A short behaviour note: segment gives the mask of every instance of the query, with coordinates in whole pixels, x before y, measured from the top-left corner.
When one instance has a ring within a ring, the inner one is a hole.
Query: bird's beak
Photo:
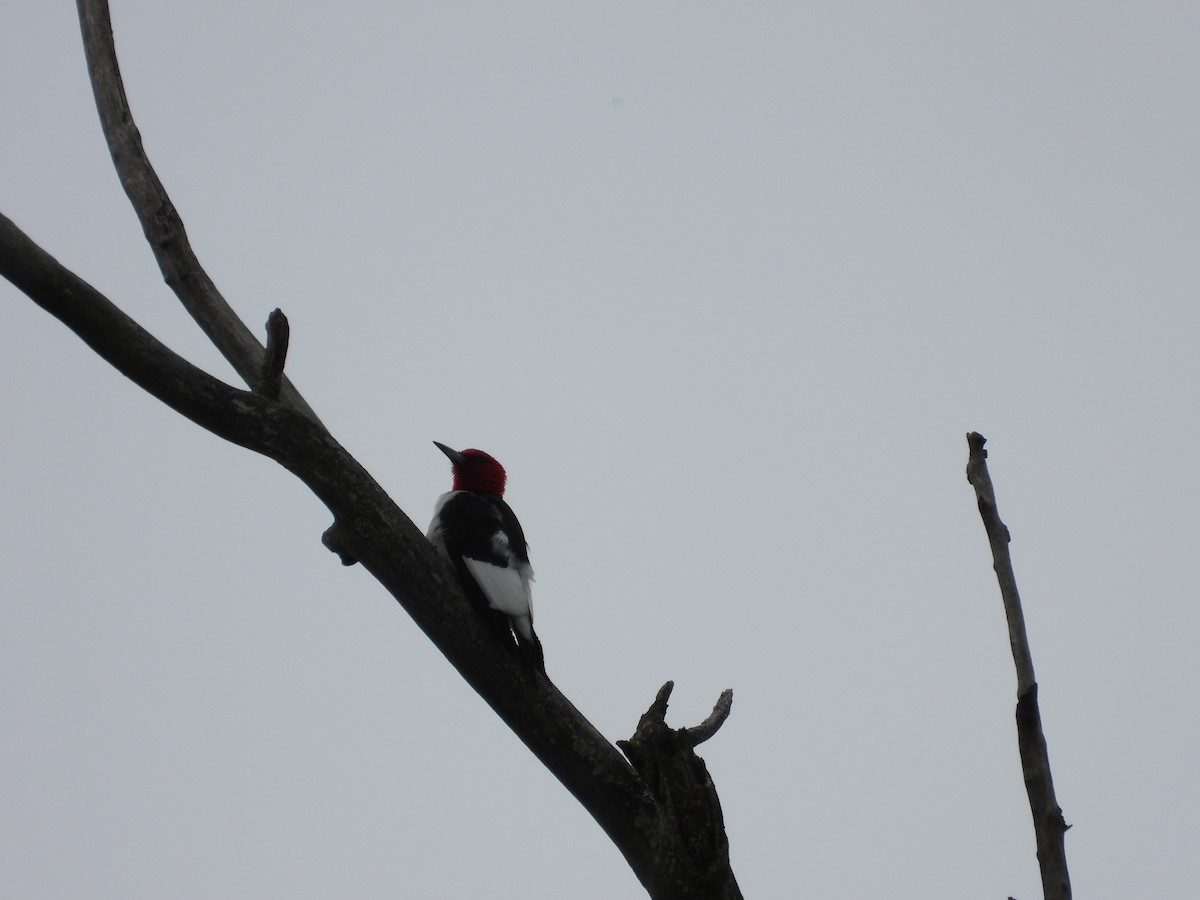
[[[458,465],[465,462],[465,458],[461,453],[442,443],[436,441],[432,442],[449,458],[453,465]]]

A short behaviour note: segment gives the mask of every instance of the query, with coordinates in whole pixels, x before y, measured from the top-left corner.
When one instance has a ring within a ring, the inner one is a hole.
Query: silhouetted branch
[[[98,355],[171,408],[219,436],[270,457],[301,479],[332,511],[339,546],[361,563],[397,600],[475,690],[594,817],[629,862],[637,877],[649,886],[654,880],[661,840],[655,806],[642,780],[616,750],[545,677],[528,677],[525,669],[495,638],[469,603],[451,569],[438,557],[429,542],[362,467],[318,423],[295,410],[260,395],[230,387],[175,354],[104,297],[53,259],[4,217],[0,215],[0,274],[79,335]]]
[[[988,536],[1007,619],[1011,647],[1017,674],[1018,696],[1016,712],[1019,750],[1035,831],[1037,850],[1045,900],[1071,900],[1071,889],[1065,854],[1064,834],[1068,827],[1055,797],[1046,743],[1037,702],[1037,687],[1021,604],[1008,546],[1011,537],[1008,529],[1000,519],[993,486],[987,466],[986,438],[976,432],[968,433],[969,457],[966,472],[968,480],[975,489],[978,507]]]
[[[674,883],[671,889],[650,892],[655,897],[719,900],[740,900],[742,895],[729,863],[729,848],[718,794],[703,760],[694,753],[694,746],[712,736],[728,716],[732,701],[732,690],[723,692],[712,713],[699,727],[673,729],[665,724],[665,714],[674,683],[668,680],[658,692],[654,701],[640,719],[634,735],[628,740],[616,742],[646,783],[657,804],[664,839],[670,837],[679,846],[669,854],[660,854],[667,862],[666,868],[659,870],[660,886]]]
[[[660,709],[627,743],[635,757],[653,758],[642,746],[677,744],[679,749],[660,757],[690,774],[691,788],[658,777],[654,793],[646,780],[543,675],[531,674],[496,640],[465,596],[453,573],[421,533],[372,478],[329,433],[282,375],[288,338],[287,321],[277,309],[269,321],[266,353],[221,297],[193,255],[179,217],[144,154],[119,78],[107,4],[99,0],[78,0],[80,19],[98,107],[114,162],[168,283],[247,384],[262,385],[255,393],[231,387],[178,356],[107,299],[30,240],[8,219],[0,215],[0,273],[84,340],[99,356],[166,405],[222,438],[272,458],[306,484],[329,509],[335,520],[322,539],[347,565],[360,562],[389,591],[464,678],[597,821],[655,900],[695,897],[740,898],[732,875],[715,788],[691,747],[712,735],[730,712],[728,691],[703,725],[673,732],[663,724],[670,684],[660,691]]]
[[[730,866],[718,798],[703,762],[691,751],[698,734],[712,733],[728,712],[727,691],[707,721],[696,729],[669,730],[663,722],[671,686],[668,682],[630,741],[622,743],[637,771],[544,676],[532,675],[497,641],[465,597],[456,578],[422,534],[371,477],[317,421],[265,396],[231,387],[176,355],[98,292],[52,258],[0,214],[0,273],[79,336],[101,357],[165,404],[218,436],[272,458],[303,481],[329,507],[335,523],[323,540],[344,559],[358,560],[391,593],[466,680],[598,822],[654,899],[740,897]]]
[[[255,385],[262,371],[263,347],[222,296],[194,254],[181,219],[146,154],[126,96],[116,54],[108,5],[104,0],[76,0],[89,75],[102,127],[119,179],[135,211],[164,278],[188,312],[248,386]],[[282,380],[281,401],[315,419],[315,413],[286,378]]]
[[[254,392],[272,399],[279,399],[281,384],[289,342],[290,332],[288,320],[281,310],[277,308],[270,313],[266,324],[267,342],[260,376],[254,387]]]
[[[730,715],[732,705],[733,693],[731,689],[726,689],[720,696],[711,714],[699,725],[685,729],[693,747],[694,747],[712,738]]]

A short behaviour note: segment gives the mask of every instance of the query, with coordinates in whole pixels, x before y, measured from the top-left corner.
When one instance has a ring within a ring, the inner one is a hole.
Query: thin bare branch
[[[648,723],[664,723],[670,697],[674,687],[674,682],[669,680],[659,689],[654,700],[651,705],[641,718],[639,722],[639,729]]]
[[[1009,531],[999,517],[995,494],[986,462],[987,452],[984,448],[985,438],[980,434],[973,432],[967,435],[969,446],[969,457],[966,477],[975,489],[978,507],[989,539],[1008,624],[1011,649],[1018,679],[1018,694],[1025,693],[1035,682],[1034,669],[1026,631],[1022,607],[1008,547],[1011,537]]]
[[[976,432],[968,433],[969,457],[966,472],[968,480],[975,490],[978,506],[989,540],[1007,619],[1011,646],[1018,682],[1016,717],[1019,750],[1035,831],[1037,850],[1045,900],[1071,900],[1071,889],[1065,853],[1065,833],[1068,828],[1055,796],[1046,742],[1037,701],[1038,692],[1020,599],[1008,547],[1011,537],[1009,530],[1000,519],[994,489],[987,464],[986,438]]]
[[[254,387],[254,392],[272,399],[279,399],[283,374],[290,337],[290,330],[287,317],[277,308],[270,313],[266,324],[267,336],[266,350],[259,379]]]
[[[146,154],[126,96],[115,49],[108,3],[103,0],[76,0],[89,74],[102,126],[119,179],[139,219],[164,278],[194,320],[249,387],[255,385],[262,370],[264,348],[228,304],[194,255],[181,219]],[[280,392],[281,401],[316,420],[316,414],[285,377]]]
[[[714,736],[727,719],[731,712],[733,695],[732,689],[727,689],[722,692],[711,713],[700,725],[687,728],[686,733],[693,746],[697,746]]]

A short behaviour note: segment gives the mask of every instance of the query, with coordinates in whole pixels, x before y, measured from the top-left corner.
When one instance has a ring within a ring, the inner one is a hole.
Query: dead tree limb
[[[704,762],[694,751],[695,746],[713,736],[729,715],[733,691],[724,690],[711,714],[701,725],[689,728],[672,729],[664,723],[668,701],[674,685],[669,680],[659,691],[631,738],[618,744],[648,786],[666,826],[676,821],[689,823],[682,846],[668,855],[669,864],[680,871],[670,874],[674,882],[694,886],[688,893],[674,894],[681,900],[741,900],[742,895],[729,863],[729,848],[717,791]]]
[[[165,280],[190,315],[249,387],[255,385],[262,371],[264,349],[252,332],[231,308],[199,262],[191,246],[181,218],[149,160],[128,102],[116,55],[109,9],[106,0],[78,0],[77,4],[89,76],[101,124],[119,180],[130,201]],[[285,377],[281,385],[281,401],[315,419],[314,411]]]
[[[969,457],[966,472],[968,480],[975,490],[979,511],[988,536],[1007,619],[1011,647],[1017,675],[1017,698],[1016,717],[1019,752],[1034,825],[1039,863],[1045,900],[1071,900],[1071,889],[1065,853],[1065,833],[1068,827],[1055,797],[1046,741],[1037,700],[1037,687],[1021,604],[1009,551],[1010,532],[1000,518],[995,495],[987,464],[986,438],[976,432],[968,433]]]
[[[465,597],[452,571],[439,559],[424,536],[375,481],[323,427],[304,414],[258,393],[232,388],[175,354],[99,293],[45,253],[4,216],[0,215],[0,274],[70,328],[101,357],[169,407],[222,438],[272,458],[306,484],[334,515],[338,552],[358,561],[389,591],[462,676],[599,823],[653,898],[704,897],[688,880],[703,875],[678,864],[695,825],[687,817],[668,817],[642,777],[548,679],[529,671],[497,641]],[[708,829],[712,822],[706,817],[699,828]]]
[[[277,308],[270,313],[266,324],[267,340],[261,373],[254,387],[255,392],[274,400],[280,399],[283,375],[290,338],[290,328],[288,320],[281,310]]]
[[[116,369],[166,405],[217,436],[271,458],[302,481],[330,510],[334,521],[322,541],[348,565],[359,562],[386,588],[471,686],[596,820],[653,898],[738,897],[737,893],[704,893],[717,880],[735,886],[726,851],[710,859],[697,858],[692,842],[695,832],[710,834],[719,821],[708,808],[694,821],[686,804],[675,803],[671,816],[645,779],[544,676],[530,672],[498,643],[464,595],[454,575],[418,529],[330,433],[282,374],[288,329],[282,315],[271,317],[267,353],[219,294],[190,248],[179,216],[145,156],[118,71],[107,4],[101,0],[78,0],[81,25],[98,107],[115,165],[167,282],[245,382],[259,390],[235,389],[180,357],[0,215],[0,273],[45,310],[55,316]],[[682,730],[690,747],[712,735],[729,712],[725,695],[712,716],[691,733]],[[717,795],[707,779],[713,805]]]

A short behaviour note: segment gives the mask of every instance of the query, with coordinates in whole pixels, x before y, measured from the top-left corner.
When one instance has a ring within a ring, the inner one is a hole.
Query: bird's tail
[[[545,675],[544,656],[542,645],[533,628],[531,616],[515,616],[510,619],[513,632],[516,638],[521,659],[528,667]]]

